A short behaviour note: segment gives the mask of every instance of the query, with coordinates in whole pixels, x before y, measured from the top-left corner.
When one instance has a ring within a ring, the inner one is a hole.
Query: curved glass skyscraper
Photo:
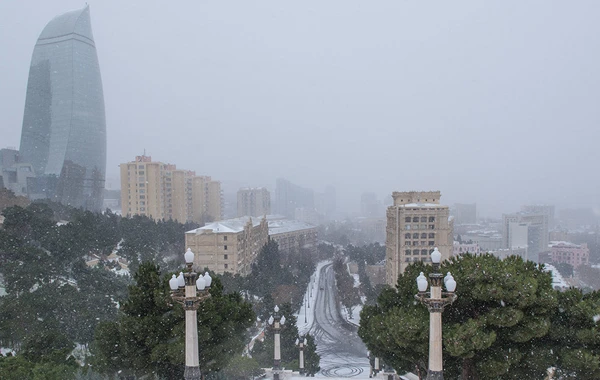
[[[44,196],[72,206],[98,211],[102,208],[106,161],[106,133],[105,112],[101,76],[91,26],[89,7],[59,15],[49,22],[38,39],[33,52],[28,81],[20,148],[20,161],[31,163],[37,176],[28,186],[28,192],[34,197]]]

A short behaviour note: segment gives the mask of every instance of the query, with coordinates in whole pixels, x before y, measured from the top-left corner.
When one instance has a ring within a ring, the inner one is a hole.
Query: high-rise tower
[[[37,177],[29,183],[28,192],[32,197],[47,197],[65,204],[97,211],[102,208],[106,161],[106,133],[105,112],[101,76],[91,26],[89,6],[57,16],[48,23],[38,39],[33,52],[28,81],[20,148],[21,162],[31,163]]]

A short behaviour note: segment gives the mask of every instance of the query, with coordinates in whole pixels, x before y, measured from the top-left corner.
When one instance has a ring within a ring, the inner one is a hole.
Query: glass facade
[[[106,129],[103,93],[99,65],[91,28],[89,6],[84,9],[66,13],[51,20],[41,33],[34,48],[28,81],[20,148],[21,160],[32,164],[37,176],[29,191],[32,197],[49,197],[62,203],[95,211],[101,210],[105,183],[106,153]]]

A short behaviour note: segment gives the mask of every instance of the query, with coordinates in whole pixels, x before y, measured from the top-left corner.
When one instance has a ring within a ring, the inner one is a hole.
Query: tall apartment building
[[[269,191],[265,188],[243,188],[238,190],[237,197],[237,217],[248,216],[252,216],[257,217],[271,214],[271,200]]]
[[[181,222],[193,221],[199,223],[222,219],[222,195],[220,187],[220,182],[211,180],[209,176],[197,176],[194,171],[176,169],[176,165],[152,161],[151,157],[143,155],[136,157],[135,161],[120,165],[121,173],[121,194],[122,214],[127,216],[136,215],[145,215],[155,220],[172,219]]]
[[[245,276],[251,273],[251,265],[264,245],[268,242],[268,224],[266,218],[262,218],[241,217],[243,218],[232,219],[211,223],[199,228],[185,233],[185,241],[186,247],[191,249],[195,253],[194,268],[199,271],[207,268],[219,274],[226,272]]]
[[[453,224],[449,217],[449,207],[440,204],[441,191],[418,192],[412,191],[410,192],[393,192],[392,196],[394,203],[387,210],[386,245],[386,284],[394,286],[399,276],[411,262],[419,261],[430,262],[430,254],[436,246],[442,255],[442,261],[447,259],[453,254]]]

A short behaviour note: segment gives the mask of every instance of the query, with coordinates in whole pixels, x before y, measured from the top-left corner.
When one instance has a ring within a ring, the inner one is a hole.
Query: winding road
[[[309,331],[315,338],[317,350],[321,357],[320,363],[322,376],[331,377],[368,377],[369,363],[367,357],[367,349],[357,334],[357,327],[347,322],[341,317],[337,300],[337,291],[335,285],[335,278],[332,264],[322,266],[319,278],[318,289],[314,311],[314,321]]]

